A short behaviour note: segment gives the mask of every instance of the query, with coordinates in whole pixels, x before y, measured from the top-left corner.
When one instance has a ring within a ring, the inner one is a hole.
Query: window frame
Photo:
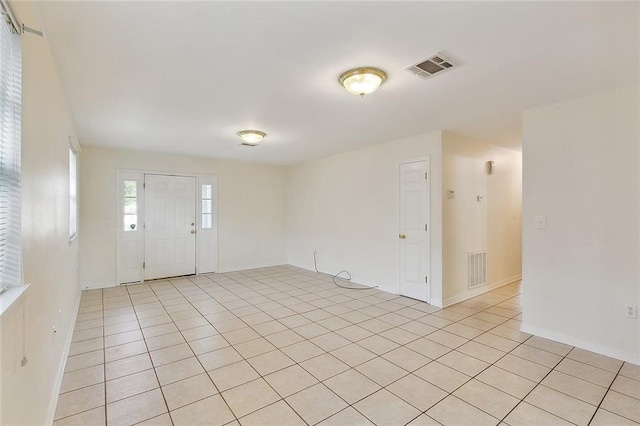
[[[2,62],[3,66],[0,70],[2,93],[2,103],[0,103],[0,193],[2,208],[0,212],[0,295],[0,315],[26,289],[22,272],[22,246],[21,242],[22,190],[21,156],[22,144],[21,128],[22,120],[22,44],[20,34],[16,26],[16,22],[7,3],[3,0],[0,6],[3,15],[2,24]]]
[[[70,136],[69,139],[69,230],[68,234],[70,244],[78,237],[79,231],[79,167],[79,155],[81,152],[81,148],[77,138]],[[75,209],[75,220],[72,227],[72,213]],[[72,182],[74,186],[72,189]]]

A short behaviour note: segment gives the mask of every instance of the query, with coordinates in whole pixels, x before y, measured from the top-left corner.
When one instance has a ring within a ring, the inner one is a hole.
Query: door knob
[[[406,239],[406,235],[404,234],[399,234],[399,238],[402,239]]]
[[[191,230],[191,234],[195,234],[196,231],[195,230]]]

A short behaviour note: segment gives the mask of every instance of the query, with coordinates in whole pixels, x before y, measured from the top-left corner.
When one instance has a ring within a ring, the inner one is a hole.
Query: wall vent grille
[[[486,284],[487,278],[487,251],[468,252],[468,287],[469,289]]]
[[[459,66],[455,62],[447,58],[440,53],[436,54],[404,68],[408,72],[417,76],[423,79],[427,79]]]

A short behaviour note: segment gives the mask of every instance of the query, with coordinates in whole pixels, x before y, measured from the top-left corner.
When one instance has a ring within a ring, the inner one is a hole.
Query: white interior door
[[[196,210],[195,177],[189,177],[145,174],[145,279],[153,279],[195,274],[196,270]]]
[[[399,231],[400,253],[400,294],[409,297],[428,302],[429,298],[428,271],[429,267],[429,256],[428,235],[430,231],[428,221],[428,188],[427,161],[418,161],[405,163],[400,165],[400,227]]]

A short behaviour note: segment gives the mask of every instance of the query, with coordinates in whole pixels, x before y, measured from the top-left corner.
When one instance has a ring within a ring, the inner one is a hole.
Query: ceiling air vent
[[[435,55],[404,68],[407,71],[423,79],[427,79],[456,67],[458,65],[440,53]]]

